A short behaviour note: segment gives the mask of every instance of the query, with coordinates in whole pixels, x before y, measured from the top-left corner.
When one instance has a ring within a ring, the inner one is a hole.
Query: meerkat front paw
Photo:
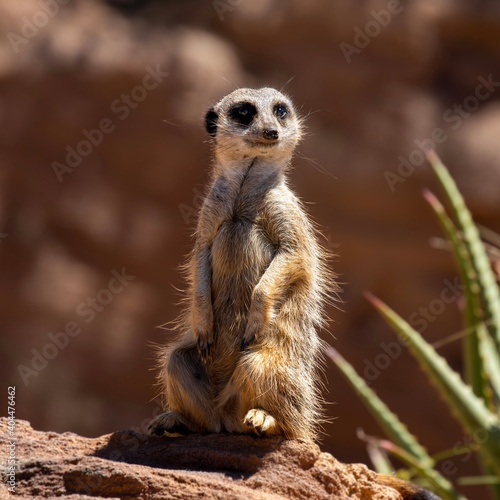
[[[243,421],[244,425],[258,436],[268,436],[280,434],[280,430],[275,418],[262,409],[253,409],[248,411]]]
[[[252,344],[259,340],[259,337],[264,330],[268,321],[267,314],[260,309],[264,308],[255,306],[251,308],[248,317],[247,324],[243,338],[241,344],[241,349],[245,350]]]
[[[160,436],[167,432],[172,434],[176,433],[181,434],[185,434],[193,432],[187,419],[181,414],[174,412],[166,412],[159,415],[149,424],[148,429],[149,435],[156,435]]]
[[[211,360],[212,350],[215,340],[212,311],[209,315],[196,314],[194,320],[194,331],[197,342],[197,346],[201,359],[204,364],[208,361]]]
[[[212,349],[214,341],[212,336],[212,338],[204,332],[202,335],[199,331],[197,334],[198,339],[197,342],[197,346],[200,357],[203,364],[205,364],[209,361],[211,361],[212,355]]]
[[[260,333],[261,329],[260,325],[253,323],[251,324],[249,323],[246,328],[241,344],[241,350],[244,351],[257,340],[258,336]]]

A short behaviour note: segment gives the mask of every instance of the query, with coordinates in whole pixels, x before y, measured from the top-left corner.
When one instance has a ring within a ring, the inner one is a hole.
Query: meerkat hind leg
[[[190,423],[187,418],[180,414],[180,413],[168,411],[160,414],[149,424],[148,431],[150,435],[162,435],[166,432],[173,434],[175,433],[184,434],[196,431]]]
[[[245,426],[259,436],[268,436],[281,434],[281,431],[275,418],[263,409],[256,408],[248,411],[243,421]]]
[[[211,391],[206,368],[201,361],[196,345],[179,345],[170,350],[165,358],[165,367],[163,373],[167,400],[166,411],[158,416],[150,425],[150,434],[161,434],[165,431],[171,433],[196,433],[219,430],[220,424],[211,411]]]

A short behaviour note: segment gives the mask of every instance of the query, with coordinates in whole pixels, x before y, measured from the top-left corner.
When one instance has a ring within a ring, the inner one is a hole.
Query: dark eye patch
[[[213,108],[210,108],[206,114],[205,117],[205,126],[206,130],[210,136],[215,137],[215,136],[217,132],[217,126],[218,116],[216,112],[215,112]]]
[[[243,102],[235,105],[229,110],[229,116],[235,121],[245,127],[249,125],[257,114],[257,108],[252,104],[247,102]]]
[[[284,119],[288,116],[289,112],[289,110],[288,106],[282,103],[278,103],[274,108],[274,113],[278,118],[283,120]]]

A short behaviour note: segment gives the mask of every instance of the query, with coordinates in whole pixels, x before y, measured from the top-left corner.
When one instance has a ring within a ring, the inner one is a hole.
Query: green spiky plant
[[[446,360],[407,322],[379,299],[368,293],[367,297],[388,323],[401,337],[430,380],[436,387],[467,435],[474,436],[481,432],[482,439],[473,440],[474,446],[457,447],[431,456],[393,412],[385,404],[356,372],[354,368],[331,347],[328,351],[328,355],[353,387],[390,440],[361,436],[366,441],[369,455],[377,471],[385,473],[392,472],[404,478],[419,482],[445,499],[464,499],[450,480],[440,472],[440,461],[464,453],[476,452],[484,474],[475,478],[454,478],[457,484],[489,484],[493,499],[500,500],[500,291],[485,248],[477,228],[454,181],[435,153],[429,153],[428,158],[446,196],[450,214],[432,193],[425,191],[424,196],[436,214],[453,250],[463,285],[465,298],[463,343],[464,379],[451,369]],[[391,454],[407,467],[395,472],[389,458]]]

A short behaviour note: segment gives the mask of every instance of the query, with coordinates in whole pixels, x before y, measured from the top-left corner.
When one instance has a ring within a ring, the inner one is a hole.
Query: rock
[[[131,431],[121,431],[95,438],[85,438],[72,433],[41,432],[33,430],[28,421],[17,420],[15,430],[17,467],[16,480],[16,494],[26,497],[45,498],[55,496],[70,498],[146,498],[150,499],[171,498],[240,498],[250,499],[308,498],[393,499],[401,499],[400,494],[393,489],[376,483],[377,474],[361,464],[342,464],[329,454],[322,452],[316,444],[302,441],[289,441],[278,438],[261,439],[248,436],[216,434],[179,437],[151,437]],[[1,462],[6,463],[5,450],[9,449],[7,418],[0,418],[0,431]]]

